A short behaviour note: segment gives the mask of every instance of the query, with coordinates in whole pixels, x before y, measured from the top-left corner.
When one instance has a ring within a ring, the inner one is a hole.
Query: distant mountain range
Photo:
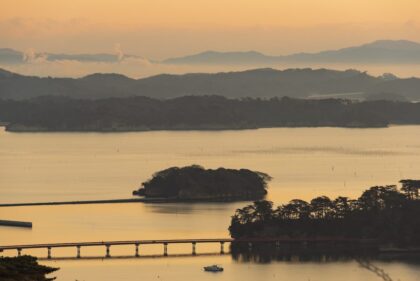
[[[182,57],[170,58],[160,61],[149,60],[150,62],[166,64],[185,65],[244,65],[264,67],[288,62],[289,63],[363,63],[367,64],[372,63],[418,64],[420,64],[420,43],[404,40],[380,40],[368,44],[335,50],[329,50],[316,53],[300,53],[289,55],[270,56],[255,51],[241,52],[227,52],[207,51],[197,54]],[[109,63],[116,62],[129,58],[142,58],[139,56],[119,53],[111,54],[104,53],[96,54],[64,54],[33,52],[23,52],[8,48],[0,49],[0,64],[4,65],[11,64],[21,64],[33,60],[41,59],[51,61],[70,60],[84,62],[105,62]]]
[[[377,77],[355,70],[340,71],[324,69],[297,69],[277,70],[268,68],[236,72],[231,72],[210,74],[204,73],[196,73],[180,75],[173,75],[165,74],[139,79],[134,79],[118,74],[92,74],[79,79],[67,78],[44,78],[21,75],[0,69],[0,98],[7,99],[24,99],[33,97],[49,95],[93,99],[113,97],[143,96],[157,98],[171,98],[189,95],[218,95],[235,98],[254,97],[266,98],[286,96],[300,98],[320,98],[333,97],[367,99],[405,100],[420,101],[420,78],[400,79],[390,74]]]
[[[208,51],[193,55],[167,59],[162,63],[171,64],[223,64],[227,65],[236,64],[252,65],[261,64],[275,64],[287,62],[350,63],[406,63],[415,64],[420,63],[420,44],[415,42],[404,40],[380,40],[368,44],[336,50],[331,50],[314,53],[301,53],[283,56],[270,56],[255,51],[243,52],[224,52]]]

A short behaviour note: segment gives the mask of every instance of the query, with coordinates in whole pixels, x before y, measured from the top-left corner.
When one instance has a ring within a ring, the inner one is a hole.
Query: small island
[[[172,167],[155,173],[151,179],[141,184],[143,187],[133,192],[134,195],[143,196],[147,198],[164,198],[176,201],[224,201],[247,200],[258,200],[263,198],[267,193],[267,182],[272,178],[265,173],[253,171],[246,169],[238,169],[240,170],[222,168],[214,169],[206,169],[197,165],[183,167]]]
[[[25,255],[26,256],[14,257],[0,257],[0,280],[5,281],[51,281],[56,279],[54,278],[49,278],[45,276],[59,269],[46,266],[39,265],[36,258],[31,256]]]

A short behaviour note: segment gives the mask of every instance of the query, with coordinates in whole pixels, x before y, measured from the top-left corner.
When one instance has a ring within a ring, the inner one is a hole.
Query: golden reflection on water
[[[308,199],[323,194],[332,197],[343,195],[354,197],[359,196],[361,191],[370,186],[382,184],[396,184],[401,178],[418,178],[420,163],[420,126],[395,126],[381,129],[301,128],[283,128],[236,131],[209,131],[118,133],[11,133],[0,131],[0,203],[20,202],[126,198],[131,197],[131,192],[158,170],[173,166],[189,165],[195,163],[211,168],[219,167],[246,168],[266,172],[274,178],[269,185],[269,199],[278,204],[296,198]],[[1,228],[0,244],[101,240],[120,240],[193,237],[226,237],[229,220],[235,209],[244,206],[245,202],[231,203],[183,204],[130,204],[24,207],[0,208],[0,218],[34,222],[32,231]]]
[[[226,167],[258,170],[270,174],[274,179],[269,185],[269,199],[280,203],[296,198],[310,199],[317,195],[357,197],[362,190],[374,185],[395,184],[402,178],[420,178],[420,126],[396,126],[382,129],[286,128],[235,131],[201,132],[194,131],[186,132],[100,133],[11,133],[0,131],[0,203],[17,202],[80,200],[130,197],[132,190],[158,170],[173,166],[199,164],[209,168]],[[228,237],[227,226],[235,209],[244,206],[245,202],[230,203],[182,204],[142,204],[82,205],[0,208],[0,219],[33,221],[33,230],[0,227],[0,245],[57,242],[182,238]],[[152,259],[109,261],[65,261],[47,262],[64,267],[59,271],[60,281],[89,280],[165,280],[185,280],[185,273],[189,279],[212,280],[216,275],[205,275],[201,270],[202,265],[218,261],[227,265],[228,270],[218,277],[224,280],[265,280],[329,280],[345,269],[346,275],[340,274],[340,280],[376,280],[372,274],[359,269],[356,264],[348,263],[291,265],[287,262],[264,265],[236,263],[228,257],[199,257],[195,258]],[[386,268],[396,272],[401,280],[418,280],[419,267],[390,263]],[[125,255],[133,253],[134,247],[111,247],[111,253]],[[140,247],[144,254],[159,254],[162,250],[161,245]],[[204,252],[218,251],[220,245],[199,245],[196,250]],[[100,248],[82,249],[82,255],[101,255],[105,250]],[[184,253],[192,250],[187,246],[169,246],[170,253]],[[62,256],[75,255],[76,249],[53,250],[53,255]],[[33,254],[46,255],[46,250],[34,250]]]
[[[367,187],[379,184],[395,184],[400,178],[418,177],[418,169],[420,162],[420,126],[395,126],[390,128],[376,129],[307,128],[282,128],[236,131],[201,132],[197,131],[177,132],[103,133],[8,133],[0,130],[0,202],[10,202],[118,198],[126,198],[131,196],[131,191],[136,188],[156,171],[172,166],[181,166],[195,163],[210,168],[224,167],[253,169],[269,173],[274,179],[270,184],[269,198],[277,202],[283,202],[297,197],[309,199],[316,195],[324,194],[333,197],[338,195],[357,196]]]
[[[162,280],[217,280],[244,281],[267,280],[290,281],[337,281],[375,281],[379,280],[376,275],[362,268],[355,261],[347,261],[322,263],[316,262],[300,262],[294,261],[286,262],[282,261],[263,264],[236,262],[228,256],[182,257],[126,259],[119,260],[117,259],[89,261],[58,261],[46,262],[46,264],[63,268],[55,275],[59,277],[58,281],[72,281],[76,280],[91,281],[103,281]],[[412,266],[402,263],[390,263],[376,262],[375,264],[381,267],[395,280],[417,281],[420,273],[420,267]],[[224,266],[224,272],[215,274],[203,271],[202,267],[214,263]]]

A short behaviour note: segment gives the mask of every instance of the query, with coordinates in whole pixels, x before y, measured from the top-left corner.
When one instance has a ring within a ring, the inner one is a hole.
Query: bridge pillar
[[[196,255],[196,242],[192,242],[192,255]]]
[[[223,254],[224,254],[224,242],[220,242],[220,253]]]
[[[168,254],[168,248],[167,250],[168,243],[165,242],[164,245],[164,256],[167,256]]]
[[[135,257],[139,257],[139,245],[137,242],[135,245]]]
[[[17,248],[17,252],[19,257],[21,256],[21,253],[22,249],[21,248]]]
[[[110,252],[110,246],[108,243],[106,246],[106,257],[109,258],[111,257]]]
[[[80,252],[81,247],[79,244],[77,247],[77,258],[81,258],[81,250]]]
[[[47,258],[50,259],[51,259],[51,247],[47,247],[48,253]]]

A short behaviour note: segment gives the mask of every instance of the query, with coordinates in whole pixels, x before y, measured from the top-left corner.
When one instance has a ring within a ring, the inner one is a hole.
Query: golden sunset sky
[[[21,50],[31,48],[42,51],[79,53],[112,52],[116,44],[121,45],[125,52],[140,55],[154,59],[190,54],[207,50],[234,51],[255,50],[274,55],[286,54],[303,51],[310,52],[344,47],[366,43],[378,39],[404,39],[420,41],[420,0],[414,0],[235,0],[155,0],[151,1],[133,0],[0,0],[0,47],[8,47]]]

